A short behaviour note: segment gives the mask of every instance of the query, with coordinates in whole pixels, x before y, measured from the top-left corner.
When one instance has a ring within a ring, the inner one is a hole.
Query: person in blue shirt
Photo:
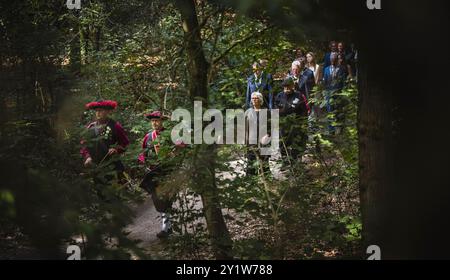
[[[333,53],[330,57],[331,65],[325,68],[323,77],[324,95],[326,99],[326,110],[328,113],[335,112],[337,100],[336,101],[337,96],[336,93],[342,90],[344,86],[345,81],[347,74],[346,63],[338,64],[338,54]],[[330,124],[334,120],[330,118],[329,131],[334,133],[335,129],[334,126]]]
[[[333,53],[330,57],[331,64],[327,67],[324,70],[323,80],[322,80],[325,90],[333,91],[337,91],[341,90],[344,86],[345,79],[347,74],[347,68],[345,63],[339,64],[338,61],[339,55]]]
[[[260,62],[255,62],[252,66],[253,74],[247,78],[247,84],[246,95],[245,108],[247,109],[252,107],[251,98],[251,94],[254,92],[259,92],[263,94],[265,108],[272,109],[273,98],[272,93],[272,75],[265,72]]]
[[[335,53],[336,55],[338,51],[338,46],[336,41],[331,41],[329,45],[330,51],[325,54],[323,66],[325,70],[328,66],[332,65],[331,64],[331,54]]]

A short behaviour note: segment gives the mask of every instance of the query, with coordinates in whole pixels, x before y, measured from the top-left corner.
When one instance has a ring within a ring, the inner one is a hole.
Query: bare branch
[[[255,36],[255,34],[252,34],[242,39],[235,42],[226,50],[218,57],[212,62],[212,66],[214,65],[222,59],[233,49],[237,46],[255,37],[260,35],[266,31],[274,27],[274,25],[271,25],[257,32]]]

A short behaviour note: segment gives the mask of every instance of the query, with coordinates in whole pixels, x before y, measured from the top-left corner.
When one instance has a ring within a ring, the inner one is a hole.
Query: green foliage
[[[141,150],[141,140],[151,128],[143,113],[157,109],[169,112],[175,109],[192,107],[187,91],[186,61],[180,16],[173,5],[164,1],[133,1],[86,1],[81,12],[70,11],[55,4],[33,1],[26,4],[15,2],[1,13],[0,24],[13,34],[22,34],[23,41],[8,37],[0,47],[13,66],[12,77],[20,77],[22,66],[37,70],[13,88],[6,88],[5,92],[21,91],[0,128],[0,160],[2,168],[0,172],[0,208],[2,225],[16,226],[29,237],[33,245],[50,257],[61,254],[61,247],[82,236],[83,257],[109,259],[150,258],[139,247],[138,241],[130,240],[123,228],[133,220],[132,206],[140,202],[145,195],[137,187],[145,172],[136,159]],[[234,241],[233,250],[235,256],[242,259],[301,258],[322,258],[329,252],[338,252],[331,257],[350,256],[360,240],[361,224],[359,216],[357,181],[358,155],[356,121],[357,90],[350,82],[345,90],[338,94],[342,110],[332,114],[315,115],[306,120],[287,120],[292,128],[303,131],[309,136],[305,145],[301,134],[295,141],[301,149],[302,159],[291,159],[287,168],[275,174],[245,175],[247,147],[231,145],[209,150],[216,164],[198,173],[214,170],[222,207]],[[233,10],[205,2],[198,7],[203,47],[210,66],[208,74],[210,105],[220,110],[243,107],[247,80],[253,61],[268,59],[267,71],[275,76],[274,93],[281,91],[279,83],[289,68],[294,47],[309,49],[318,45],[302,35],[292,39],[292,33],[272,25],[266,16],[250,17],[239,15]],[[175,236],[164,246],[172,257],[211,258],[210,246],[201,205],[197,178],[206,178],[194,172],[199,163],[197,156],[205,146],[194,146],[179,151],[177,157],[171,156],[174,147],[169,134],[173,123],[166,121],[166,131],[161,135],[162,143],[159,157],[152,160],[179,167],[167,180],[167,186],[178,195],[173,212]],[[112,180],[111,184],[98,184],[93,179],[116,174],[109,168],[110,160],[86,170],[79,155],[80,141],[85,125],[93,119],[93,112],[82,113],[83,103],[101,98],[118,100],[119,107],[112,117],[123,125],[128,133],[131,144],[121,159],[127,168],[123,181]],[[325,103],[320,86],[309,102],[323,109]],[[342,127],[341,134],[334,135],[328,131],[329,122]],[[25,19],[19,24],[17,16],[11,17],[13,10]],[[271,168],[278,171],[280,162],[274,161]],[[79,71],[67,67],[79,62]],[[260,170],[261,162],[255,161],[255,167]],[[21,61],[33,61],[25,65]]]

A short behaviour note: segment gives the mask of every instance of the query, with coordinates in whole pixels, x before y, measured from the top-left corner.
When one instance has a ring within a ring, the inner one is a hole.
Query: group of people
[[[81,154],[84,159],[84,166],[87,168],[93,166],[99,166],[104,170],[104,174],[100,174],[94,177],[94,183],[102,185],[109,184],[114,178],[121,179],[125,170],[124,166],[118,156],[125,151],[130,142],[125,131],[119,122],[113,120],[110,116],[113,111],[117,106],[117,102],[110,100],[91,102],[85,105],[88,110],[95,110],[95,120],[87,125],[85,134],[81,142]],[[145,115],[151,124],[151,129],[145,136],[142,142],[142,152],[137,156],[137,160],[145,166],[146,173],[139,186],[149,193],[156,209],[160,214],[162,221],[161,231],[157,233],[158,238],[163,238],[172,233],[172,227],[170,219],[170,212],[173,201],[173,194],[164,193],[161,187],[161,179],[175,168],[160,155],[161,146],[160,135],[164,130],[163,121],[168,118],[159,111],[155,111]],[[176,143],[174,150],[170,152],[170,156],[176,155],[177,149],[185,147],[183,143]]]
[[[295,50],[295,58],[290,67],[282,84],[283,88],[288,79],[292,79],[295,85],[294,90],[302,95],[306,98],[306,109],[310,114],[312,109],[308,107],[308,99],[315,85],[322,85],[325,90],[341,90],[344,86],[344,82],[348,79],[354,79],[357,74],[356,70],[357,52],[353,46],[349,49],[341,42],[331,41],[329,45],[329,51],[325,54],[322,65],[318,63],[314,52],[306,52],[301,49]],[[277,100],[280,94],[274,96],[273,90],[273,76],[266,72],[268,61],[262,59],[253,63],[252,67],[253,73],[247,78],[246,103],[245,101],[246,108],[252,108],[251,95],[255,92],[259,92],[263,94],[263,108],[272,109],[279,109],[277,106]]]
[[[253,73],[247,78],[247,84],[245,108],[256,112],[249,115],[258,117],[260,109],[278,109],[280,118],[280,134],[282,141],[281,151],[283,158],[296,160],[306,145],[306,129],[308,116],[314,115],[319,116],[323,110],[329,113],[336,112],[336,104],[339,104],[336,93],[343,89],[347,80],[355,79],[357,73],[356,69],[357,53],[353,47],[348,50],[343,42],[330,41],[329,50],[325,55],[322,65],[318,64],[314,52],[304,52],[301,48],[295,51],[295,58],[281,83],[282,91],[277,94],[273,92],[274,85],[273,76],[267,72],[267,60],[260,60],[252,64]],[[318,98],[319,91],[313,90],[319,84],[322,88],[322,93],[326,101],[326,107],[322,109],[317,105],[312,104],[310,100],[314,92]],[[249,172],[254,173],[252,166],[258,154],[253,151],[248,154]],[[336,132],[331,119],[328,128],[331,132]],[[268,162],[268,157],[260,156],[263,161]],[[262,139],[268,135],[259,135],[258,139]],[[264,162],[264,167],[269,165]]]
[[[305,121],[311,113],[318,113],[318,106],[311,106],[309,101],[315,85],[322,84],[327,102],[326,111],[334,111],[331,92],[339,91],[343,88],[346,79],[356,77],[356,51],[347,51],[343,43],[332,42],[329,44],[330,50],[326,53],[323,65],[316,64],[314,52],[304,53],[301,49],[296,52],[296,59],[292,62],[291,67],[281,83],[283,90],[277,94],[273,95],[273,76],[266,72],[267,66],[267,60],[260,60],[252,65],[253,73],[247,80],[247,88],[245,105],[247,109],[246,121],[248,129],[251,121],[259,127],[256,131],[257,135],[250,135],[250,130],[246,131],[246,142],[249,147],[247,155],[247,174],[256,176],[259,170],[263,172],[270,171],[268,162],[270,157],[258,152],[260,147],[270,143],[270,125],[270,110],[267,117],[268,122],[259,122],[262,109],[279,109],[280,123],[281,149],[282,159],[288,159],[284,163],[297,159],[306,144],[306,139]],[[95,120],[87,125],[80,152],[83,158],[85,167],[96,166],[103,168],[108,167],[112,172],[100,175],[94,177],[94,183],[102,185],[110,184],[115,177],[120,180],[125,169],[118,155],[122,154],[130,143],[126,133],[121,124],[111,118],[111,113],[117,108],[117,101],[103,100],[87,103],[86,108],[90,110],[95,110]],[[165,194],[161,187],[162,179],[177,167],[160,154],[167,154],[171,157],[175,157],[180,149],[186,146],[182,142],[174,144],[169,153],[161,153],[161,144],[166,148],[167,144],[161,142],[161,135],[164,130],[163,121],[168,118],[159,111],[154,111],[144,116],[150,121],[151,128],[142,141],[142,152],[137,157],[138,161],[146,167],[146,173],[139,186],[149,193],[156,209],[162,218],[161,231],[156,235],[161,238],[167,237],[172,231],[172,226],[170,220],[170,215],[174,194]],[[260,125],[266,125],[266,129],[259,130]],[[256,143],[249,143],[252,137],[256,139]],[[267,131],[265,135],[259,135],[260,131]],[[262,166],[258,166],[257,162],[263,162]]]

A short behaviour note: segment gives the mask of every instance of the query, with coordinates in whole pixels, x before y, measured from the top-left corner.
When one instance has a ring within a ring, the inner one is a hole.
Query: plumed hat
[[[161,111],[154,111],[152,112],[144,115],[148,119],[162,119],[160,120],[168,119],[168,117],[164,115],[163,115]]]
[[[117,102],[112,100],[99,100],[101,101],[96,101],[88,103],[85,105],[86,109],[95,109],[100,108],[112,110],[116,108],[117,106]]]

